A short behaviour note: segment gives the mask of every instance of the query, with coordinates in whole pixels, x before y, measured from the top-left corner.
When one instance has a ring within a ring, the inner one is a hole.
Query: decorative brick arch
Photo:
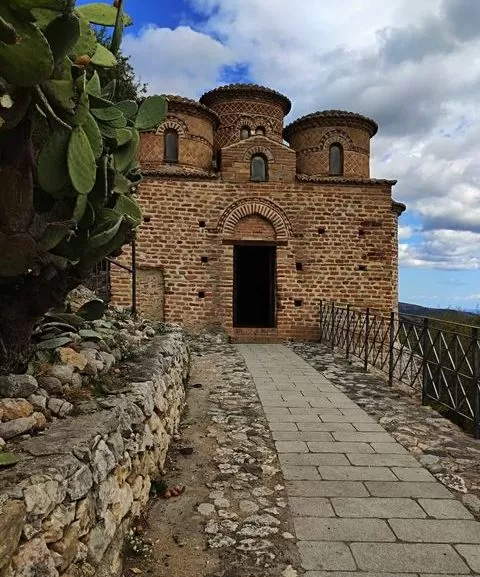
[[[329,131],[325,134],[323,136],[319,144],[319,149],[323,150],[329,147],[333,144],[338,143],[342,145],[345,150],[350,150],[355,147],[353,142],[349,134],[345,131],[336,129]]]
[[[185,122],[181,119],[177,117],[169,117],[161,123],[158,128],[156,132],[159,135],[163,135],[166,130],[175,130],[180,137],[185,137],[188,132],[188,128]]]
[[[282,209],[272,202],[264,198],[253,197],[242,199],[234,203],[227,208],[222,215],[215,230],[216,233],[222,234],[228,238],[234,237],[236,224],[243,218],[252,215],[257,215],[262,217],[268,221],[273,227],[275,231],[276,239],[284,241],[293,236],[293,228],[288,218]]]
[[[260,154],[264,156],[270,162],[274,162],[275,160],[273,153],[267,148],[262,146],[257,145],[252,147],[251,147],[245,151],[243,158],[244,161],[250,161],[253,156]]]

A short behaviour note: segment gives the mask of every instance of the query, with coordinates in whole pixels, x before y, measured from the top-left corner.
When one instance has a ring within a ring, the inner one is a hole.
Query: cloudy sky
[[[193,98],[220,83],[239,81],[256,82],[277,89],[291,98],[294,107],[286,122],[311,111],[338,108],[360,112],[376,119],[381,127],[373,142],[372,175],[399,179],[393,196],[409,206],[400,225],[400,300],[422,304],[476,309],[480,303],[480,0],[298,0],[142,0],[127,0],[127,9],[136,20],[123,45],[141,79],[149,84],[150,92],[179,93]]]

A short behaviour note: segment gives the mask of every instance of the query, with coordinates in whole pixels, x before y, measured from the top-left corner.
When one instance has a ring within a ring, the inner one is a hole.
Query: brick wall
[[[140,228],[137,245],[139,267],[162,267],[164,272],[164,313],[166,321],[179,322],[190,328],[223,326],[232,335],[233,245],[239,235],[264,236],[263,240],[270,240],[274,229],[277,246],[277,325],[273,335],[281,338],[313,339],[318,337],[318,314],[320,299],[327,299],[388,312],[396,301],[396,252],[395,248],[396,216],[392,214],[391,188],[387,183],[363,184],[280,182],[257,183],[146,178],[140,188],[140,201],[151,220]],[[115,300],[129,299],[120,275],[113,271],[112,287]],[[139,301],[148,307],[149,294],[139,293]],[[301,263],[302,270],[297,270],[296,263]]]

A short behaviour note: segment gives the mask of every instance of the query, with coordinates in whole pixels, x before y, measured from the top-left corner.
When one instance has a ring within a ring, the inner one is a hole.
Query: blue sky
[[[376,119],[381,128],[372,143],[372,177],[399,178],[393,195],[409,207],[400,220],[400,300],[419,304],[471,309],[480,307],[480,42],[480,0],[361,0],[344,0],[333,5],[329,0],[303,0],[292,9],[291,0],[126,0],[126,7],[134,22],[123,43],[140,78],[149,84],[150,92],[179,93],[193,98],[220,83],[242,81],[258,82],[281,91],[293,100],[293,109],[286,121],[316,110],[338,108],[361,112]]]

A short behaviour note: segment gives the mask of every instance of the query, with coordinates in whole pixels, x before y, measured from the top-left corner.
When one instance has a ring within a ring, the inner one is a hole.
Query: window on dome
[[[330,146],[329,157],[329,176],[342,176],[344,173],[344,160],[343,147],[337,143]]]
[[[255,133],[256,135],[260,135],[265,136],[266,132],[264,127],[260,126],[258,128],[257,126]]]
[[[178,163],[178,151],[179,147],[178,140],[178,135],[177,131],[172,129],[165,130],[164,139],[164,158],[165,162],[174,163]]]
[[[250,134],[250,130],[249,127],[244,126],[241,130],[241,140],[249,138]]]

